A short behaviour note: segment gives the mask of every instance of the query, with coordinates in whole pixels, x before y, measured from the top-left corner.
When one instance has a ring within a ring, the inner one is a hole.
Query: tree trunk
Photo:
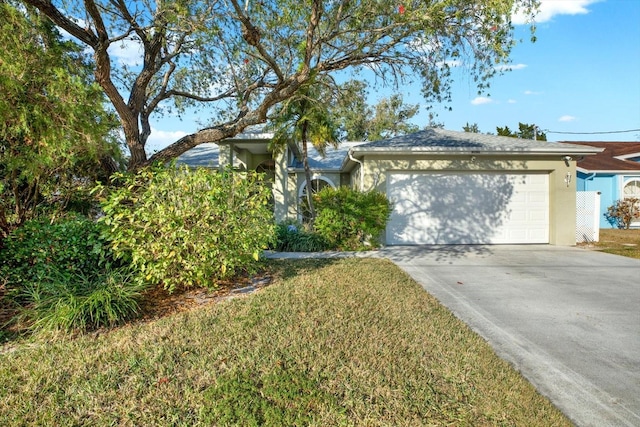
[[[302,141],[303,167],[304,166],[306,182],[306,193],[307,201],[309,206],[310,218],[309,225],[311,229],[313,229],[316,215],[312,194],[312,190],[311,173],[309,164],[308,159],[308,150],[307,135],[308,123],[304,122],[302,126],[302,133],[301,137]]]

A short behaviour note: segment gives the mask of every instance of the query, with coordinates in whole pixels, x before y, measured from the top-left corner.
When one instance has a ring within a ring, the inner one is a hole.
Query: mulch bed
[[[200,288],[186,289],[170,293],[161,287],[157,287],[145,293],[140,303],[140,316],[132,322],[144,322],[154,320],[177,313],[198,308],[232,298],[253,293],[269,285],[273,278],[265,272],[257,275],[237,278],[232,281],[217,283],[215,289]],[[17,314],[15,308],[6,303],[4,286],[0,284],[0,353],[4,352],[2,348],[16,337],[26,332],[24,328],[9,321]],[[91,333],[98,334],[102,333],[106,330],[99,330]]]
[[[266,274],[260,274],[255,276],[239,278],[229,282],[224,282],[218,283],[216,289],[199,288],[191,289],[185,289],[170,293],[160,287],[152,289],[145,294],[141,303],[141,315],[140,319],[144,321],[156,319],[179,312],[189,310],[231,298],[255,292],[271,283],[272,277]]]

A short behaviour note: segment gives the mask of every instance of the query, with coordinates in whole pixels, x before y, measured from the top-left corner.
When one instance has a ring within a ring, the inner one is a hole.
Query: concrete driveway
[[[511,246],[387,247],[380,254],[392,260],[473,329],[487,340],[501,357],[511,363],[578,426],[640,426],[640,261],[571,247],[539,246]]]

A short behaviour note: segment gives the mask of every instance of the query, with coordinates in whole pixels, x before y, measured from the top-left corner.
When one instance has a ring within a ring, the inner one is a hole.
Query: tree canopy
[[[100,88],[91,83],[91,68],[84,62],[79,48],[75,43],[64,41],[48,19],[43,19],[31,8],[17,8],[5,1],[0,1],[0,105],[0,240],[12,230],[34,215],[42,208],[70,204],[78,195],[78,191],[85,183],[91,185],[100,177],[107,177],[115,171],[114,158],[118,158],[119,150],[116,140],[110,133],[117,127],[117,120],[103,108],[104,98]]]
[[[502,127],[496,127],[497,134],[501,136],[516,137],[514,138],[529,139],[534,140],[547,141],[546,133],[542,132],[535,124],[528,124],[519,122],[518,127],[518,131],[512,131],[508,126]]]
[[[516,8],[532,16],[537,2],[530,0],[446,0],[434,2],[416,1],[400,3],[394,0],[326,1],[257,0],[196,1],[52,0],[22,0],[26,4],[35,6],[56,24],[93,51],[96,80],[117,112],[131,156],[129,168],[134,169],[155,160],[166,161],[203,142],[215,142],[236,135],[249,126],[265,123],[272,108],[292,96],[310,80],[351,71],[371,70],[378,81],[392,84],[415,79],[422,81],[422,93],[428,101],[439,102],[450,100],[451,67],[465,65],[481,92],[500,69],[497,65],[508,62],[514,40],[511,16]],[[188,106],[211,112],[210,126],[183,137],[148,158],[144,149],[151,130],[151,117],[169,109],[181,111]],[[112,48],[125,45],[139,50],[139,64],[131,66],[119,62],[112,56]]]
[[[340,85],[334,102],[329,109],[334,118],[334,122],[338,124],[341,139],[352,141],[372,141],[417,131],[420,127],[409,122],[418,112],[419,104],[405,104],[402,95],[396,93],[382,98],[373,106],[367,105],[368,85],[365,81],[351,80]]]

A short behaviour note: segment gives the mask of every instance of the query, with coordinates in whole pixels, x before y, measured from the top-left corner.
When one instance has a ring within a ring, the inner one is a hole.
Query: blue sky
[[[537,125],[540,129],[561,132],[604,132],[635,129],[640,129],[640,1],[636,0],[550,0],[542,2],[542,9],[537,20],[536,43],[529,42],[528,26],[516,26],[517,35],[524,40],[514,48],[511,56],[514,69],[493,80],[488,97],[478,97],[471,81],[463,76],[457,80],[453,95],[452,112],[434,108],[439,113],[436,120],[444,123],[446,129],[459,130],[467,123],[477,123],[481,132],[496,132],[496,125],[517,129],[520,122]],[[547,134],[549,141],[620,141],[625,140],[640,141],[640,131],[616,134]],[[421,125],[427,122],[427,114],[423,112],[417,122]],[[405,98],[413,103],[422,102],[416,98]]]
[[[453,91],[452,112],[435,105],[436,120],[451,130],[461,130],[466,123],[477,123],[481,132],[496,132],[496,126],[518,129],[518,122],[535,124],[546,133],[549,141],[640,141],[640,132],[597,134],[588,133],[640,129],[640,0],[542,0],[537,22],[536,43],[530,43],[529,26],[516,25],[516,36],[523,40],[512,51],[513,70],[494,78],[488,96],[479,97],[473,83],[463,70],[459,68]],[[186,116],[182,122],[168,116],[155,121],[148,145],[149,152],[159,148],[198,128],[192,117]],[[404,95],[405,102],[424,105],[418,88],[408,88]],[[424,107],[413,121],[421,127],[428,125],[428,113]],[[390,93],[381,93],[371,95],[373,101]],[[582,134],[561,134],[552,132],[573,132]]]

